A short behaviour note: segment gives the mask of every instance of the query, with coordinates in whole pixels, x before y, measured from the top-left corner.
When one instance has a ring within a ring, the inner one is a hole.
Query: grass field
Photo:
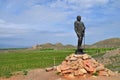
[[[53,64],[57,65],[61,63],[63,61],[66,56],[72,53],[74,53],[75,49],[67,50],[51,50],[48,49],[44,50],[18,50],[8,51],[10,50],[3,52],[4,51],[0,52],[0,76],[7,76],[7,77],[12,75],[12,72],[20,71],[24,71],[29,69],[40,68],[44,68],[49,67],[55,65]],[[97,57],[101,56],[106,52],[104,51],[110,50],[112,49],[85,49],[85,52],[93,56],[93,57]],[[55,59],[55,63],[54,62]]]

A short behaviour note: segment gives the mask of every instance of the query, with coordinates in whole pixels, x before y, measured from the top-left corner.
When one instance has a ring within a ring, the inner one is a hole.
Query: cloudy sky
[[[117,37],[120,38],[120,0],[0,0],[0,48],[25,47],[30,47],[37,44],[41,44],[50,42],[51,43],[55,43],[60,42],[64,44],[70,44],[77,45],[77,37],[74,31],[74,22],[76,19],[77,14],[82,16],[82,20],[84,23],[86,27],[86,44],[92,44],[98,41],[106,39],[111,38]]]

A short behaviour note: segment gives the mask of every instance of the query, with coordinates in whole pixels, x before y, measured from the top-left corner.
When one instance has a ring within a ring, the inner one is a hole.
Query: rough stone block
[[[58,72],[61,72],[61,67],[60,66],[56,66],[58,67],[56,68]]]
[[[100,65],[96,67],[96,71],[104,70],[104,68],[105,70],[104,65],[100,64]]]
[[[48,72],[53,70],[53,67],[49,68],[46,68],[47,73]]]
[[[90,58],[91,58],[88,54],[84,54],[83,57],[84,60]]]
[[[66,65],[67,63],[68,62],[64,61],[63,60],[62,65]]]
[[[82,55],[75,54],[74,57],[78,58],[82,58],[84,56]]]
[[[79,69],[79,71],[85,74],[88,72],[83,68],[84,69]]]
[[[68,55],[65,59],[65,60],[69,60],[70,57]]]
[[[116,74],[110,70],[109,69],[108,73],[111,77],[112,76]]]
[[[77,71],[74,71],[74,75],[76,76],[85,74],[79,70],[75,70]]]
[[[70,69],[62,71],[62,74],[71,73],[74,71]]]
[[[98,75],[101,76],[109,76],[109,75],[106,71],[102,70],[104,71],[99,71]]]
[[[78,68],[78,66],[71,66],[70,68],[73,70],[77,70]]]
[[[62,65],[60,66],[61,70],[66,70],[70,69],[70,67],[66,65]]]
[[[73,57],[72,57],[71,56],[70,61],[75,61],[79,58]]]

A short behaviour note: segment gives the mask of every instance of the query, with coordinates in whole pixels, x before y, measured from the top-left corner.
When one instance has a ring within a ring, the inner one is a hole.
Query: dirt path
[[[49,72],[44,71],[46,70],[40,69],[36,69],[34,70],[30,70],[27,75],[15,75],[9,78],[0,78],[0,80],[120,80],[120,74],[113,76],[108,77],[104,76],[94,77],[89,77],[85,78],[81,77],[77,78],[78,79],[71,77],[73,78],[64,78],[57,75],[56,72],[53,71]]]

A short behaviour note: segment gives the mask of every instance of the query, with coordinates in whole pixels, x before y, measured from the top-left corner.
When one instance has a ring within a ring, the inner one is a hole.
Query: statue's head
[[[77,21],[81,21],[81,16],[77,16]]]

